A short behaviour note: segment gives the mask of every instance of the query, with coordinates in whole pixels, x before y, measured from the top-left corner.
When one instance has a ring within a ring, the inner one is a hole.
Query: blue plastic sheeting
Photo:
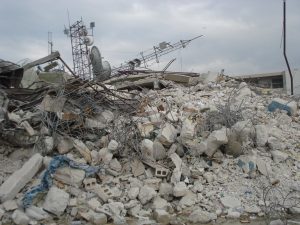
[[[25,208],[29,207],[32,203],[32,202],[36,195],[42,192],[49,190],[52,185],[52,174],[54,174],[58,168],[65,166],[68,166],[72,168],[81,169],[85,171],[87,176],[93,175],[99,171],[100,167],[95,167],[84,164],[81,164],[74,161],[65,156],[60,155],[58,156],[53,157],[47,169],[44,173],[42,177],[41,182],[40,184],[34,187],[26,193],[25,194],[23,200],[22,198],[23,207]]]
[[[287,111],[289,116],[291,116],[292,112],[291,114],[291,108],[285,104],[280,103],[276,101],[272,101],[268,106],[268,111],[273,112],[277,109],[283,110]]]

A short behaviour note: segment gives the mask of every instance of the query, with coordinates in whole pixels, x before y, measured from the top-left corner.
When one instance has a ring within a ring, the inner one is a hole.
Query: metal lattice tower
[[[72,50],[73,64],[74,68],[73,70],[76,75],[83,79],[88,80],[89,80],[93,78],[89,57],[89,50],[87,38],[89,36],[93,36],[88,34],[88,30],[81,18],[81,20],[77,21],[72,25],[69,26],[69,30],[68,32],[65,28],[65,34],[66,34],[70,37],[71,41]]]
[[[171,44],[167,42],[161,42],[158,46],[154,46],[152,50],[143,52],[141,52],[139,57],[132,60],[126,62],[122,65],[113,69],[112,72],[112,76],[115,76],[119,74],[122,74],[122,71],[132,70],[136,67],[139,67],[142,63],[146,68],[148,63],[155,60],[158,64],[160,57],[167,54],[182,48],[184,48],[192,41],[203,36],[204,35],[200,35],[198,36],[188,40],[181,40],[178,42]]]

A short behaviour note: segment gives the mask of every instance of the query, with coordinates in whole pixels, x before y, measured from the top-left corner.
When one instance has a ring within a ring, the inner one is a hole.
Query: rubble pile
[[[199,77],[180,74],[170,74],[158,77],[147,75],[126,83],[119,79],[119,83],[71,80],[59,85],[46,85],[41,88],[32,90],[21,90],[22,95],[12,89],[1,89],[1,138],[6,144],[27,148],[32,148],[34,153],[23,166],[4,179],[0,187],[0,219],[3,223],[12,221],[16,224],[52,224],[56,223],[75,224],[106,224],[110,221],[114,224],[129,224],[132,219],[139,224],[195,224],[208,223],[219,218],[238,219],[244,222],[260,217],[272,215],[279,208],[289,214],[300,214],[300,133],[299,100],[275,92],[271,95],[261,95],[259,91],[228,77],[219,77],[214,81],[208,81]],[[2,157],[11,154],[13,148],[1,148]],[[275,207],[273,203],[284,200]],[[276,191],[280,190],[281,198]]]

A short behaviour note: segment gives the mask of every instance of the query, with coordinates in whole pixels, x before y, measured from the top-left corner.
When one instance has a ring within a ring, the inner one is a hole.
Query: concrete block
[[[1,185],[0,190],[0,198],[1,202],[5,202],[4,201],[13,199],[18,193],[33,177],[39,170],[41,168],[43,161],[43,157],[39,154],[34,154],[22,167],[22,168],[16,171]]]
[[[158,139],[163,145],[168,147],[171,146],[172,142],[173,144],[177,136],[177,131],[173,125],[169,123],[166,123],[162,129],[161,128],[160,132],[158,136]]]
[[[59,216],[63,213],[67,206],[69,202],[69,194],[63,190],[58,188],[54,186],[52,186],[49,191],[47,195],[44,203],[43,206],[44,209],[58,216]]]

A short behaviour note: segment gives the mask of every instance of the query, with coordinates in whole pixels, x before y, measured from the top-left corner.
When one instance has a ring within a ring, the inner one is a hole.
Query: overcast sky
[[[62,0],[58,1],[50,0],[0,0],[0,58],[16,62],[26,58],[34,60],[47,55],[48,51],[47,41],[48,31],[52,31],[54,49],[59,51],[64,59],[72,66],[71,46],[70,41],[63,33],[64,25],[68,24],[67,9],[70,14],[71,24],[82,17],[87,26],[90,21],[94,21],[96,25],[94,32],[95,45],[99,47],[103,57],[110,62],[112,66],[117,66],[122,62],[136,57],[139,52],[146,50],[163,41],[176,42],[182,39],[188,39],[201,34],[205,35],[191,43],[188,47],[173,54],[163,57],[158,65],[152,65],[153,70],[164,67],[168,61],[174,58],[178,59],[171,66],[169,70],[201,72],[225,70],[225,74],[244,74],[256,72],[264,72],[281,71],[286,69],[281,47],[282,29],[282,0],[105,0]],[[300,68],[300,0],[287,0],[287,53],[292,68]]]

